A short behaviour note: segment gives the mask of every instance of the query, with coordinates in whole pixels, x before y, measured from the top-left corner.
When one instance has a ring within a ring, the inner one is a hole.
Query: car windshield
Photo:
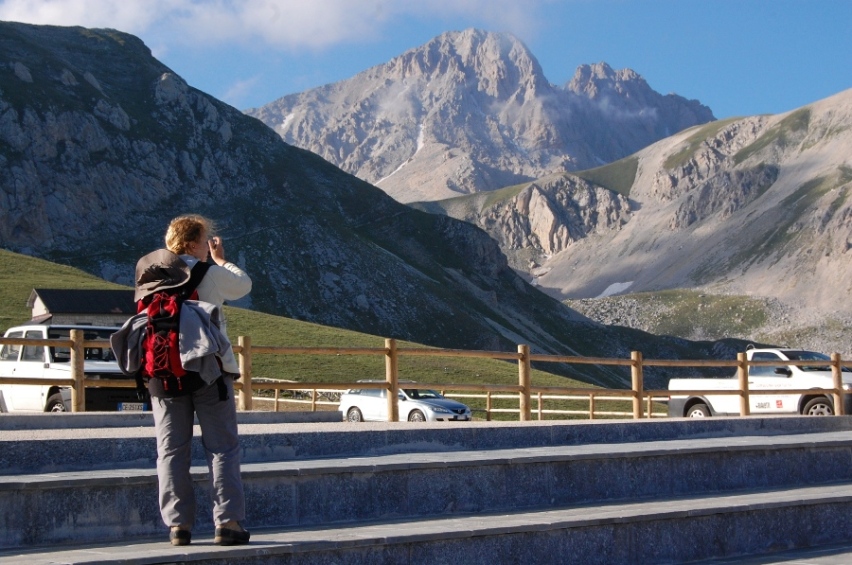
[[[809,351],[784,351],[784,353],[790,360],[805,361],[830,361],[830,357],[821,353]],[[831,365],[808,365],[799,367],[804,371],[831,371]],[[842,372],[852,372],[849,368],[843,367]]]
[[[409,398],[414,399],[439,399],[443,398],[439,393],[433,390],[423,389],[403,389],[405,393]]]
[[[106,344],[104,347],[86,347],[84,350],[84,359],[88,361],[116,361],[110,346]],[[117,330],[107,329],[86,328],[84,331],[84,339],[88,341],[103,340],[108,341],[111,335]],[[67,347],[50,347],[50,354],[52,362],[63,363],[70,362],[70,349]],[[54,328],[52,327],[48,329],[48,339],[69,339],[71,328]]]

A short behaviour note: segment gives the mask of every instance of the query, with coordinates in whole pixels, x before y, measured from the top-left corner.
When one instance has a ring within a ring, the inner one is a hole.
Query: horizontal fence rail
[[[832,397],[836,414],[843,414],[843,399],[848,392],[842,386],[842,368],[852,366],[852,361],[845,361],[835,352],[827,362],[803,361],[750,361],[741,352],[736,360],[694,360],[644,359],[641,352],[633,351],[630,359],[539,354],[531,354],[528,345],[518,345],[518,352],[503,352],[448,349],[398,348],[395,339],[385,339],[385,347],[295,347],[253,346],[249,336],[240,336],[232,349],[238,358],[241,379],[233,384],[239,393],[237,400],[240,410],[252,410],[254,401],[273,403],[273,409],[278,410],[281,403],[310,404],[313,411],[319,406],[338,406],[340,394],[349,389],[381,389],[387,391],[389,421],[398,421],[397,395],[401,384],[406,388],[441,390],[447,397],[485,399],[485,419],[496,413],[516,413],[521,421],[532,420],[534,401],[537,418],[541,420],[544,415],[584,415],[592,419],[598,416],[644,418],[660,417],[667,414],[654,411],[655,403],[665,403],[673,397],[711,395],[740,396],[740,415],[749,416],[750,394],[812,394]],[[254,355],[285,355],[382,356],[385,361],[385,380],[369,382],[301,382],[272,379],[252,379],[252,359]],[[399,357],[450,357],[507,360],[518,362],[518,384],[440,384],[400,382],[398,369]],[[71,389],[72,411],[84,411],[85,390],[92,387],[135,388],[135,379],[93,379],[84,377],[84,352],[86,347],[109,348],[109,342],[102,340],[85,340],[83,330],[72,330],[68,339],[0,338],[0,345],[67,347],[70,351],[70,376],[66,378],[40,378],[0,376],[0,385],[22,385],[67,387]],[[631,373],[631,389],[616,389],[546,386],[534,386],[531,382],[531,362],[630,367]],[[738,380],[736,389],[645,390],[644,367],[736,368]],[[799,366],[824,366],[833,372],[832,388],[750,390],[747,376],[748,366],[776,366],[780,364]],[[589,409],[544,409],[544,401],[587,400]],[[631,402],[632,410],[600,410],[597,403],[622,403]],[[493,400],[517,400],[517,408],[498,408],[493,406]],[[273,391],[274,397],[254,397],[254,390]],[[291,397],[281,397],[286,390]]]

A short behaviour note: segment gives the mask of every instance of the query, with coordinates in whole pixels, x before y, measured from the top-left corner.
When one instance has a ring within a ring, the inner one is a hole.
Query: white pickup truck
[[[812,394],[784,394],[783,389],[796,390],[816,388],[833,389],[833,377],[829,363],[831,358],[818,352],[790,349],[751,349],[746,350],[746,358],[751,361],[778,361],[776,366],[748,366],[748,381],[751,414],[781,414],[834,415],[834,401],[831,394],[816,392]],[[687,391],[734,390],[739,388],[738,376],[734,374],[732,378],[678,378],[669,380],[669,389],[672,393],[667,413],[671,417],[702,417],[732,415],[740,415],[740,396],[731,394],[725,395],[692,395]],[[852,392],[852,371],[844,367],[842,371],[843,388]],[[852,394],[844,396],[845,414],[852,413]],[[796,366],[783,363],[790,360],[797,361],[814,361],[813,365]],[[760,390],[772,390],[777,391],[761,395]],[[683,395],[678,395],[673,391],[685,391]]]
[[[5,344],[0,347],[0,377],[66,379],[71,378],[70,349],[66,347]],[[62,412],[71,410],[71,392],[69,387],[56,385],[10,384],[0,383],[0,412]],[[96,411],[147,410],[151,403],[146,399],[138,399],[136,388],[96,387],[87,387],[85,395],[85,411]],[[105,340],[119,328],[78,325],[49,325],[33,324],[8,329],[3,337],[38,339],[69,339],[71,329],[83,330],[86,341]],[[103,347],[84,347],[84,371],[87,379],[129,379],[120,370],[108,344]]]

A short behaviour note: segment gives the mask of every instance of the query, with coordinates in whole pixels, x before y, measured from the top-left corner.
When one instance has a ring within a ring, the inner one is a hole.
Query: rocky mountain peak
[[[592,167],[621,158],[678,130],[714,119],[711,111],[695,101],[664,97],[652,90],[639,75],[629,69],[615,71],[604,63],[581,66],[568,88],[550,85],[534,55],[513,35],[470,29],[446,33],[381,65],[373,67],[345,81],[285,97],[247,113],[264,121],[289,143],[313,151],[339,167],[375,185],[402,202],[434,200],[500,188],[556,173]]]
[[[641,75],[630,69],[613,70],[605,61],[593,65],[585,64],[581,65],[577,68],[573,77],[565,86],[567,90],[587,97],[594,100],[607,93],[625,93],[634,90],[653,91]]]
[[[479,94],[498,99],[523,98],[525,91],[550,88],[539,63],[523,43],[511,34],[486,32],[475,28],[462,31],[447,32],[435,38],[424,45],[408,51],[385,64],[365,73],[369,75],[380,75],[385,77],[429,87],[433,91],[438,90],[437,85],[466,92],[472,95]],[[438,85],[428,84],[435,81]],[[425,85],[417,81],[425,81]]]

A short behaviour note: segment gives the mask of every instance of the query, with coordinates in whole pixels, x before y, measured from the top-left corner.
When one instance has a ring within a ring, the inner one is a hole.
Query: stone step
[[[93,544],[87,547],[60,546],[0,551],[0,565],[25,563],[29,565],[122,563],[129,564],[171,563],[175,562],[208,564],[239,563],[362,564],[462,563],[467,564],[537,563],[632,564],[680,563],[715,558],[734,558],[848,542],[852,537],[852,485],[848,482],[821,486],[762,490],[712,496],[700,495],[626,502],[531,509],[509,513],[473,514],[302,528],[254,529],[251,545],[221,548],[212,544],[212,532],[197,528],[192,546],[172,547],[165,540],[165,534],[143,540],[137,537],[113,544]]]
[[[852,430],[852,417],[802,417],[675,419],[628,421],[491,422],[445,423],[408,423],[282,422],[282,413],[239,413],[243,462],[259,462],[330,457],[484,449],[494,449],[654,441],[674,439],[784,434],[802,434]],[[115,414],[95,416],[73,415],[47,415],[43,418],[2,414],[0,418],[0,442],[0,475],[142,467],[155,467],[156,446],[152,421],[136,415],[124,419]],[[197,430],[193,446],[193,460],[202,465],[205,458]],[[22,427],[29,418],[29,427]]]
[[[609,501],[720,493],[729,491],[827,484],[852,480],[852,430],[820,433],[697,438],[612,444],[562,445],[505,449],[389,453],[380,455],[247,463],[242,467],[250,527],[292,526],[307,527],[350,521],[385,519],[407,519],[475,512],[512,512],[525,509]],[[152,467],[129,469],[2,476],[0,482],[0,547],[107,540],[129,540],[163,531],[156,503],[156,474]],[[205,491],[207,468],[195,467],[199,528],[213,528]]]

